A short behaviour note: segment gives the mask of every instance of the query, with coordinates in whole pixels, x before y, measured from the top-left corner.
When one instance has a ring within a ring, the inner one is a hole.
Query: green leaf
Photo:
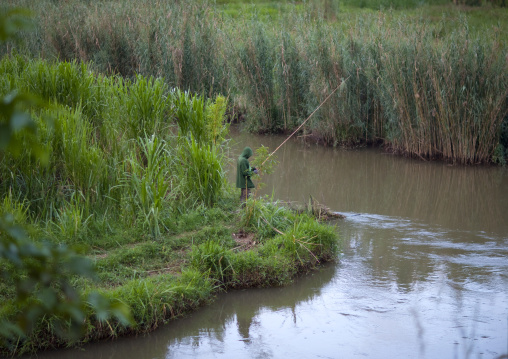
[[[24,112],[16,111],[11,117],[11,129],[14,131],[20,131],[24,129],[36,130],[35,122],[31,119],[30,115]]]
[[[45,288],[39,292],[37,296],[41,303],[45,309],[51,309],[56,307],[58,302],[58,298],[56,292],[51,288]]]
[[[29,20],[32,14],[29,10],[19,8],[15,8],[0,14],[0,41],[6,41],[11,39],[15,39],[19,31],[24,30],[28,30],[33,27],[33,23]]]

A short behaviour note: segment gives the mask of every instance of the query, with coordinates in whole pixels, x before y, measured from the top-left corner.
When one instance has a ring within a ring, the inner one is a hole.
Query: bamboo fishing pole
[[[322,105],[328,101],[328,100],[337,90],[345,85],[345,83],[349,77],[347,78],[341,82],[341,84],[336,87],[321,103],[307,118],[305,121],[303,121],[301,125],[282,142],[273,152],[269,154],[267,158],[263,161],[260,167],[262,167],[265,162],[278,150],[296,133],[300,130],[303,126],[319,109]]]

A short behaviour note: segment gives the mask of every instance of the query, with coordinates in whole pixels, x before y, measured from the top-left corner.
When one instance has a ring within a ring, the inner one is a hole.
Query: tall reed
[[[145,79],[142,75],[137,75],[134,82],[127,81],[123,87],[124,95],[123,97],[126,114],[125,121],[126,130],[129,138],[136,138],[141,137],[145,134],[149,135],[166,131],[172,117],[174,108],[172,106],[172,94],[168,89],[166,84],[159,78],[155,79],[152,77]]]
[[[152,137],[139,138],[139,153],[132,152],[126,163],[128,169],[125,175],[126,185],[128,189],[125,194],[131,203],[133,216],[138,217],[138,212],[143,215],[141,218],[143,225],[147,227],[154,238],[160,237],[160,217],[166,202],[169,198],[174,180],[174,176],[170,176],[170,169],[168,156],[164,141],[160,141],[154,134]]]
[[[226,171],[224,167],[225,160],[224,156],[219,147],[212,144],[207,144],[201,143],[192,135],[180,141],[178,153],[179,163],[177,167],[180,178],[185,178],[183,185],[183,195],[186,200],[192,199],[208,206],[215,204],[223,193],[226,187]]]
[[[120,74],[134,81],[137,74],[162,77],[170,89],[174,86],[213,98],[218,93],[228,94],[237,111],[244,113],[249,129],[260,132],[292,131],[332,91],[344,81],[343,90],[332,97],[303,129],[304,134],[330,145],[382,143],[395,151],[415,157],[438,158],[457,163],[502,161],[507,145],[505,139],[508,105],[505,99],[508,80],[506,49],[495,29],[476,36],[463,19],[432,24],[414,17],[408,19],[387,10],[346,20],[339,11],[341,22],[335,23],[332,16],[326,21],[296,7],[267,23],[256,16],[233,19],[218,13],[215,7],[205,2],[161,2],[154,0],[140,5],[132,0],[97,4],[74,1],[57,3],[44,0],[36,3],[18,2],[34,9],[41,15],[36,18],[37,39],[27,39],[27,47],[17,47],[17,51],[34,55],[91,61],[93,68],[108,73]],[[365,0],[357,6],[415,7],[415,2]],[[110,115],[103,108],[83,102],[83,112],[96,107],[93,124]],[[78,85],[64,82],[71,95],[65,101],[73,103]],[[83,97],[100,103],[100,92],[83,89],[92,93]],[[323,1],[318,8],[333,8],[334,1]],[[87,83],[86,73],[82,73],[80,83]]]
[[[237,67],[239,72],[238,77],[240,79],[242,88],[246,93],[250,103],[248,107],[251,112],[251,125],[265,131],[276,131],[280,129],[280,119],[275,102],[275,91],[274,74],[273,70],[275,65],[275,49],[273,43],[273,39],[261,22],[255,20],[249,28],[243,30],[245,41],[242,42],[237,53],[238,62]]]
[[[308,102],[307,98],[308,91],[311,81],[311,67],[309,63],[302,58],[297,41],[289,32],[285,31],[281,33],[279,44],[280,60],[277,64],[277,81],[279,85],[280,96],[279,105],[282,109],[283,119],[283,130],[286,131],[292,128],[297,124],[299,119],[307,117],[309,109],[307,108]]]
[[[395,43],[387,41],[386,46],[381,49],[381,69],[378,73],[380,86],[380,98],[385,111],[388,144],[398,151],[425,158],[443,158],[462,163],[472,163],[485,162],[489,160],[498,144],[501,127],[507,113],[506,100],[508,93],[506,86],[508,64],[496,54],[498,50],[495,43],[487,46],[481,39],[470,39],[466,25],[452,40],[444,41],[438,45],[431,45],[428,32],[419,34],[410,41],[401,42],[398,38]]]

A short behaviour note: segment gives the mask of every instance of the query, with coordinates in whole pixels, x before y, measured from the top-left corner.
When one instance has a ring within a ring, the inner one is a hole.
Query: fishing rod
[[[273,152],[269,154],[267,158],[263,161],[260,167],[262,167],[265,162],[278,150],[296,133],[300,130],[303,126],[319,109],[323,104],[327,102],[330,97],[340,88],[344,88],[346,82],[349,78],[350,76],[344,80],[342,80],[341,84],[336,87],[321,103],[307,118],[301,125],[282,142]]]

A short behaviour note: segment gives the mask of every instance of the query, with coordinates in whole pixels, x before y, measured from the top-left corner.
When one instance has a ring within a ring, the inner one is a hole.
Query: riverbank
[[[173,219],[175,228],[155,242],[146,233],[135,231],[120,231],[116,230],[88,239],[86,252],[97,268],[98,281],[75,280],[75,285],[85,294],[91,291],[97,291],[109,299],[122,302],[130,308],[136,325],[126,327],[115,321],[99,321],[91,312],[86,315],[86,330],[81,339],[70,341],[58,336],[52,324],[52,318],[44,318],[27,338],[20,340],[14,347],[1,349],[1,353],[12,356],[28,353],[35,353],[42,350],[81,345],[85,343],[122,336],[149,332],[204,305],[213,302],[216,293],[232,289],[286,285],[299,275],[313,269],[321,263],[335,260],[339,247],[337,233],[333,227],[319,223],[311,217],[259,201],[251,201],[245,209],[238,210],[238,200],[230,198],[214,208],[203,208],[189,212]],[[3,291],[4,315],[9,312],[9,299]]]
[[[237,191],[227,182],[228,126],[224,121],[227,104],[225,97],[218,96],[212,101],[196,95],[169,88],[160,80],[138,76],[132,81],[117,77],[98,76],[84,64],[47,62],[16,57],[4,57],[0,62],[0,72],[5,75],[0,82],[0,95],[3,99],[12,89],[39,97],[29,110],[36,130],[16,133],[19,150],[3,153],[0,169],[0,215],[10,215],[15,225],[25,228],[32,243],[49,242],[57,248],[62,246],[73,247],[96,267],[96,279],[74,276],[70,282],[82,297],[121,303],[129,307],[134,322],[127,326],[103,313],[99,315],[91,310],[102,306],[84,298],[84,327],[79,338],[69,338],[57,315],[45,315],[36,321],[26,337],[22,336],[2,342],[1,354],[18,355],[125,335],[148,332],[213,300],[216,293],[234,288],[261,287],[287,284],[296,276],[336,257],[339,247],[338,237],[333,227],[322,224],[305,213],[297,213],[258,198],[250,200],[241,210]],[[4,320],[14,322],[30,303],[44,304],[44,291],[36,298],[18,296],[19,284],[30,269],[30,256],[21,259],[1,258],[2,273],[9,273],[0,284],[2,330],[6,328]],[[8,233],[1,232],[2,243],[9,243]],[[30,150],[36,145],[40,155],[34,158]],[[101,293],[103,300],[87,294]],[[60,265],[49,261],[47,268]],[[257,151],[258,161],[264,151]],[[80,259],[77,266],[86,262]]]

